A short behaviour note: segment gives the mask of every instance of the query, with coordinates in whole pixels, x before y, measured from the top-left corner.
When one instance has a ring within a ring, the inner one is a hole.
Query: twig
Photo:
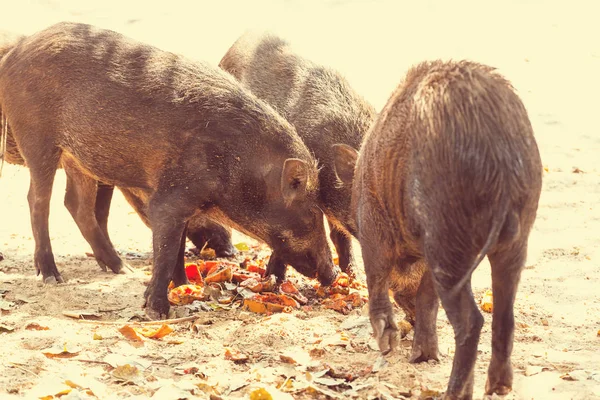
[[[36,373],[30,370],[20,366],[20,365],[10,362],[12,363],[10,363],[13,368],[17,368],[21,370],[29,373],[39,378],[39,375]]]
[[[71,358],[70,360],[74,361],[78,361],[87,363],[102,364],[106,365],[110,365],[110,363],[103,361],[92,360],[82,359]]]
[[[84,323],[102,325],[120,325],[124,324],[137,325],[153,325],[172,324],[176,324],[185,322],[192,321],[199,318],[199,314],[196,315],[180,318],[163,320],[153,321],[136,322],[120,321],[104,321],[82,320],[78,320],[79,322]]]
[[[121,311],[129,307],[127,306],[122,307],[113,309],[99,309],[98,312],[105,313],[110,312],[114,312]]]

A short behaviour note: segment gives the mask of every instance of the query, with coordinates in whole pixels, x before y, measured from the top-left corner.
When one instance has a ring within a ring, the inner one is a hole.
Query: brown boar
[[[332,146],[339,143],[358,149],[376,114],[372,106],[356,93],[339,73],[330,68],[318,65],[296,54],[284,40],[271,34],[258,34],[250,32],[245,34],[236,41],[221,60],[219,66],[231,74],[258,97],[266,101],[291,123],[309,149],[319,161],[320,173],[319,202],[329,222],[331,238],[339,255],[339,264],[342,270],[352,275],[354,263],[351,246],[351,235],[357,234],[350,212],[351,189],[346,186],[340,186],[335,174]]]
[[[393,289],[395,299],[416,320],[411,362],[437,359],[436,321],[439,297],[455,332],[456,347],[452,371],[445,399],[472,399],[475,360],[483,319],[473,298],[470,281],[472,272],[487,254],[491,264],[494,296],[492,332],[492,356],[485,393],[505,394],[511,390],[513,377],[510,359],[513,343],[514,322],[513,307],[521,271],[526,260],[528,237],[536,216],[542,181],[542,167],[537,146],[526,110],[510,84],[490,67],[467,61],[455,62],[424,62],[411,69],[391,97],[364,142],[354,171],[352,162],[353,150],[342,146],[340,152],[346,155],[335,165],[346,184],[351,186],[354,174],[352,207],[358,226],[358,235],[363,254],[369,292],[370,319],[381,350],[387,352],[393,348],[397,339],[397,330],[387,289]]]
[[[74,218],[82,233],[92,248],[98,263],[105,272],[109,268],[116,273],[126,271],[123,267],[128,265],[120,259],[111,242],[107,228],[110,206],[114,190],[114,186],[98,182],[96,186],[92,185],[88,188],[97,194],[94,202],[96,223],[79,219],[79,215],[86,215],[90,213],[79,210],[79,204],[86,204],[77,198],[80,194],[74,188],[72,180],[77,178],[77,171],[72,171],[66,168],[67,188],[65,195],[65,205]],[[201,248],[206,244],[214,249],[218,257],[230,257],[237,252],[231,242],[231,229],[206,218],[197,217],[192,219],[188,228],[188,237],[197,247]],[[4,147],[0,146],[0,160],[13,164],[24,166],[25,162],[19,151],[9,126],[7,125],[4,140]],[[11,32],[0,30],[0,59],[12,49],[25,36]],[[89,233],[89,226],[100,226],[101,233]],[[85,192],[82,196],[88,196]]]
[[[322,213],[317,205],[318,173],[316,162],[292,126],[266,103],[258,99],[223,71],[129,39],[115,32],[77,23],[60,23],[22,40],[0,62],[0,106],[7,118],[17,145],[30,171],[31,181],[28,197],[35,243],[35,266],[47,282],[62,279],[53,258],[48,225],[49,200],[56,169],[60,164],[80,173],[73,183],[77,192],[90,193],[86,188],[98,181],[122,188],[139,202],[153,232],[154,272],[145,294],[147,313],[154,318],[165,317],[169,310],[167,287],[178,266],[182,266],[187,222],[196,215],[205,215],[265,242],[273,248],[271,261],[287,263],[325,283],[333,281],[335,274],[325,236]],[[91,215],[93,197],[84,195],[78,208]]]

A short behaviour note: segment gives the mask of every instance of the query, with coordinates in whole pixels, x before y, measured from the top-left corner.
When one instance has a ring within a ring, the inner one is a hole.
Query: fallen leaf
[[[102,336],[95,332],[94,332],[93,336],[93,340],[102,340],[103,338]]]
[[[491,290],[487,290],[484,294],[480,304],[481,308],[484,312],[491,313],[493,312],[493,294]]]
[[[527,376],[532,376],[540,373],[541,371],[542,373],[542,367],[540,366],[536,366],[528,365],[525,370],[524,375]]]
[[[264,388],[260,388],[254,390],[250,392],[249,399],[252,400],[273,400],[273,396]]]
[[[29,298],[22,294],[16,294],[15,296],[15,300],[20,302],[27,303],[36,303],[37,301],[37,300]]]
[[[234,245],[234,246],[237,250],[242,251],[249,251],[250,249],[250,248],[247,243],[243,242],[241,242]]]
[[[140,382],[142,377],[138,368],[129,364],[124,364],[126,365],[121,365],[114,369],[111,374],[116,380],[121,381],[125,383],[131,383],[136,384]]]
[[[143,370],[149,368],[152,364],[151,362],[138,357],[132,356],[128,357],[118,354],[113,353],[106,356],[103,361],[110,365],[114,368],[125,365],[137,366]]]
[[[590,376],[586,371],[582,370],[575,370],[568,373],[561,375],[560,378],[564,380],[571,381],[583,381],[587,380]]]
[[[44,330],[49,330],[49,328],[45,326],[42,326],[36,322],[32,322],[28,324],[27,324],[25,328],[27,330],[39,330],[37,331]]]
[[[136,342],[143,342],[143,339],[133,327],[129,325],[125,325],[119,329],[119,332],[124,336],[131,341]]]
[[[103,315],[95,311],[85,310],[76,310],[74,311],[63,311],[63,315],[64,315],[71,318],[80,319],[100,319]]]
[[[147,327],[139,328],[133,328],[136,332],[148,338],[160,339],[168,335],[174,331],[170,326],[166,324],[162,324],[159,328],[145,328]]]
[[[226,348],[225,355],[225,359],[228,360],[238,363],[242,363],[248,361],[249,357],[245,354],[239,351],[234,349]]]
[[[374,363],[372,368],[372,372],[377,372],[381,370],[388,365],[389,365],[389,363],[383,355],[379,355],[375,362]]]
[[[257,294],[249,289],[247,288],[239,287],[241,288],[237,288],[237,293],[245,299],[251,298],[256,296]]]
[[[74,357],[79,354],[80,350],[79,348],[67,345],[65,342],[62,346],[54,346],[48,349],[42,350],[42,355],[43,354],[48,358],[70,358]]]
[[[13,309],[15,307],[15,303],[8,301],[4,300],[0,300],[0,310],[5,311],[9,311]]]

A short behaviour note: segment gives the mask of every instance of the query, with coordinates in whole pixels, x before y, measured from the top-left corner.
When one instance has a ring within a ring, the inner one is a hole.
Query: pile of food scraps
[[[267,314],[281,312],[290,312],[296,309],[310,310],[318,305],[347,315],[353,309],[363,307],[367,300],[365,285],[341,272],[332,285],[326,287],[313,280],[299,276],[293,281],[288,279],[278,284],[275,275],[266,275],[266,264],[270,256],[265,255],[264,248],[259,245],[251,247],[243,243],[235,246],[240,250],[239,263],[221,259],[207,260],[199,258],[185,264],[185,271],[190,283],[176,287],[171,281],[168,298],[172,305],[185,305],[196,304],[203,310],[222,308],[230,309],[240,307],[253,312]],[[210,257],[210,251],[203,250],[199,255]]]

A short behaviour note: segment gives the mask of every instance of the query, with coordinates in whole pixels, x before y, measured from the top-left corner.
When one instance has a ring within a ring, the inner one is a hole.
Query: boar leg
[[[369,296],[369,315],[375,338],[382,353],[386,354],[395,349],[398,342],[398,329],[394,317],[393,307],[388,295],[390,276],[393,263],[388,257],[384,257],[379,247],[370,245],[363,242],[361,243]]]
[[[217,257],[231,257],[237,253],[237,251],[231,241],[231,228],[226,227],[203,216],[199,216],[191,219],[188,226],[188,237],[198,249],[202,249],[205,244],[209,247],[215,250]]]
[[[185,272],[185,251],[186,239],[187,227],[182,236],[180,244],[178,257],[177,264],[173,273],[172,279],[175,286],[176,287],[190,283]]]
[[[167,318],[170,306],[167,295],[170,281],[174,275],[175,269],[179,266],[183,269],[181,253],[182,239],[185,235],[187,220],[193,215],[195,210],[181,201],[187,197],[177,191],[170,188],[168,193],[156,193],[151,200],[148,207],[148,216],[153,235],[153,274],[144,295],[145,299],[146,314],[153,319],[160,319]],[[196,204],[202,204],[199,200]]]
[[[43,281],[48,284],[64,282],[56,266],[52,250],[49,232],[49,217],[51,193],[55,175],[59,160],[59,155],[47,155],[40,157],[26,158],[34,162],[29,162],[31,179],[28,195],[28,200],[33,234],[35,242],[35,247],[34,260],[37,273],[42,273]]]
[[[111,203],[114,191],[114,186],[112,185],[105,184],[101,182],[97,182],[97,191],[95,205],[95,213],[98,224],[101,230],[108,241],[114,248],[108,232],[108,220]]]
[[[430,270],[426,268],[421,278],[416,297],[416,312],[412,350],[410,361],[411,363],[424,362],[430,360],[438,360],[438,342],[436,326],[439,302]]]
[[[450,280],[447,271],[462,271],[470,266],[472,260],[462,262],[456,267],[456,260],[448,262],[443,257],[440,262],[435,261],[435,257],[428,256],[436,254],[435,250],[428,252],[427,260],[431,268],[436,285],[437,292],[455,333],[455,352],[451,374],[447,390],[444,399],[472,399],[474,376],[474,369],[477,356],[477,347],[483,322],[483,318],[473,298],[470,279],[460,288],[455,288],[452,283],[459,280],[463,276],[452,276]],[[444,248],[440,245],[428,246],[433,249]]]
[[[287,270],[287,265],[281,261],[277,253],[273,251],[267,264],[266,269],[266,276],[275,275],[277,279],[277,282],[282,282],[285,278],[286,268]]]
[[[492,345],[492,356],[488,371],[488,379],[486,385],[486,393],[490,395],[494,393],[504,395],[510,392],[512,388],[513,374],[510,357],[512,352],[514,331],[514,313],[513,308],[521,272],[526,260],[527,244],[519,243],[516,249],[494,253],[489,255],[492,272],[493,302]]]
[[[106,271],[108,266],[114,273],[124,273],[124,264],[109,240],[105,235],[98,222],[95,212],[96,201],[98,186],[97,181],[86,175],[68,160],[63,160],[63,165],[67,178],[67,183],[64,204],[71,214],[82,234],[91,247],[95,257],[102,270]]]
[[[330,229],[330,237],[336,249],[339,259],[339,266],[343,272],[354,278],[355,277],[355,273],[354,269],[355,265],[352,249],[352,239],[348,234],[338,229],[336,225],[328,221]]]

